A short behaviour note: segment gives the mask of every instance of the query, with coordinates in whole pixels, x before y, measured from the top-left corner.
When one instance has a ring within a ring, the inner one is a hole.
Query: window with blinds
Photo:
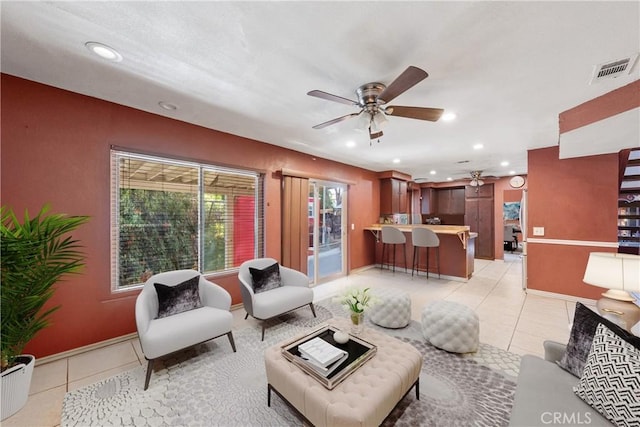
[[[238,170],[206,164],[182,161],[112,150],[112,290],[122,290],[143,284],[151,275],[166,271],[181,269],[194,269],[206,274],[225,272],[236,268],[246,260],[263,256],[263,175],[252,171]]]

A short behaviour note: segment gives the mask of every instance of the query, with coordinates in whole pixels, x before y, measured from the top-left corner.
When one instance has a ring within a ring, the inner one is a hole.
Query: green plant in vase
[[[62,214],[48,214],[50,207],[46,204],[35,217],[30,218],[27,210],[21,223],[11,208],[3,206],[0,211],[1,221],[0,230],[1,282],[1,361],[2,371],[13,366],[26,345],[39,331],[48,326],[51,314],[61,306],[42,309],[55,291],[53,286],[65,275],[79,272],[83,266],[84,256],[80,251],[80,244],[67,234],[88,221],[88,216],[69,216]]]
[[[349,287],[337,299],[338,302],[348,309],[353,327],[351,333],[358,334],[362,331],[364,323],[364,314],[365,308],[369,307],[375,303],[375,299],[369,294],[370,288],[366,288],[364,289],[356,287]]]

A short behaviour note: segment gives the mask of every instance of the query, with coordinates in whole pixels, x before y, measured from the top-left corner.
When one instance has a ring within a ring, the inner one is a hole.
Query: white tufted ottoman
[[[403,291],[389,288],[383,288],[381,289],[374,289],[370,292],[378,301],[369,309],[368,314],[372,322],[380,326],[388,328],[399,328],[406,327],[409,323],[411,319],[411,300],[409,294]]]
[[[419,377],[422,366],[422,356],[414,347],[405,342],[368,328],[359,337],[377,346],[377,353],[331,391],[326,388],[295,365],[284,358],[281,351],[282,342],[265,350],[265,364],[268,384],[269,402],[272,389],[314,426],[379,426],[401,399],[415,386],[417,399],[419,395]],[[347,318],[334,318],[326,322],[347,331],[351,324]]]
[[[479,342],[479,319],[476,313],[468,307],[454,302],[446,301],[436,301],[429,304],[423,309],[421,318],[423,335],[430,343],[436,347],[450,352],[461,353],[476,352]]]

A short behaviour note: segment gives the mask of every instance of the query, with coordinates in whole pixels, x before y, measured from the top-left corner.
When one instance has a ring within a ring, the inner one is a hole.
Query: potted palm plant
[[[83,265],[84,258],[77,241],[67,234],[89,220],[87,216],[69,216],[62,214],[48,214],[49,206],[45,205],[34,218],[30,218],[27,210],[21,223],[11,208],[3,206],[0,210],[1,306],[0,334],[1,366],[1,420],[9,417],[23,407],[27,400],[35,360],[35,356],[22,354],[24,347],[37,333],[49,324],[51,314],[61,306],[43,308],[55,291],[54,285],[65,275],[79,272]]]

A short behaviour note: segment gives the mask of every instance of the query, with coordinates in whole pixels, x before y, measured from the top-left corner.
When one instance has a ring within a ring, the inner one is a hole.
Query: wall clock
[[[516,188],[520,188],[524,185],[525,181],[525,179],[521,176],[514,176],[510,179],[509,183],[511,187]]]

